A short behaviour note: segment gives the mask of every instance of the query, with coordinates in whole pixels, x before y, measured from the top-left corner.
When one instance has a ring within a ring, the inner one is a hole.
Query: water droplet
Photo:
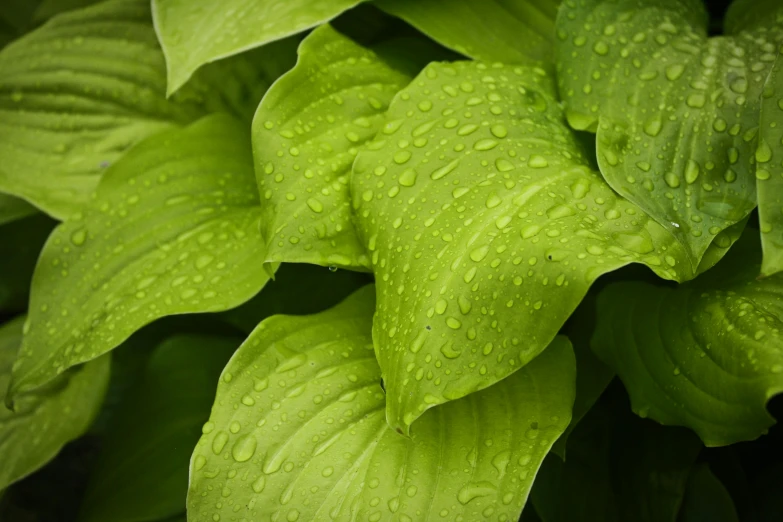
[[[257,445],[257,439],[251,434],[247,434],[238,438],[232,448],[232,456],[235,461],[240,462],[245,462],[251,459],[255,453]]]

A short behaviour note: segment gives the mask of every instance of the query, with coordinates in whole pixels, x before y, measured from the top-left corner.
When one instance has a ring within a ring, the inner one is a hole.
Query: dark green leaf
[[[229,338],[201,336],[176,336],[166,341],[156,349],[136,385],[130,389],[114,416],[84,499],[80,522],[120,522],[159,521],[184,512],[188,480],[188,466],[192,450],[199,438],[201,427],[207,419],[220,373],[239,343]]]
[[[50,232],[56,223],[44,215],[30,217],[0,226],[0,312],[4,313],[15,312],[24,312],[27,308],[27,304],[34,267],[40,252]]]
[[[706,464],[700,464],[693,469],[689,477],[682,506],[677,521],[682,522],[740,522],[732,500],[728,492],[721,482],[714,475]]]
[[[783,390],[783,273],[757,281],[760,261],[757,237],[750,232],[721,263],[698,279],[674,289],[633,282],[610,285],[599,297],[598,328],[592,342],[593,350],[617,372],[628,390],[635,411],[665,424],[686,426],[694,430],[708,446],[723,445],[756,438],[775,422],[764,407],[770,398]]]

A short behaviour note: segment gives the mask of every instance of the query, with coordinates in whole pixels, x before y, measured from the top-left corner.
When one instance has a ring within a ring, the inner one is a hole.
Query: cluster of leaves
[[[693,521],[780,520],[783,461],[769,401],[783,390],[783,5],[777,0],[735,0],[719,25],[699,0],[328,0],[10,0],[0,5],[0,394],[0,515],[17,520],[248,522],[258,520],[479,521]],[[60,503],[39,500],[64,478],[80,485]]]

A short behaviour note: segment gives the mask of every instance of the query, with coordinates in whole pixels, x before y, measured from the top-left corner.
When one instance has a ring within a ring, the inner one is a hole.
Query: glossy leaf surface
[[[249,136],[243,124],[227,116],[217,115],[202,120],[185,129],[172,131],[139,145],[106,173],[93,202],[79,215],[57,227],[46,243],[33,279],[28,332],[25,337],[15,371],[12,393],[40,386],[70,366],[95,358],[117,346],[135,331],[158,318],[174,314],[222,311],[239,305],[257,293],[269,278],[262,266],[265,248],[258,232],[260,212],[253,173]]]
[[[373,304],[373,288],[367,286],[330,311],[307,317],[276,316],[262,322],[235,354],[222,376],[212,414],[192,458],[188,513],[193,522],[232,519],[240,510],[247,519],[328,521],[335,520],[437,520],[442,518],[472,520],[517,520],[541,460],[567,424],[573,399],[574,360],[568,341],[561,337],[523,371],[491,388],[428,412],[408,439],[389,428],[384,417],[384,394],[379,384],[380,371],[374,357],[370,333]]]
[[[693,277],[685,252],[673,237],[634,205],[616,195],[589,163],[574,135],[567,129],[549,77],[540,69],[466,62],[430,65],[392,101],[385,126],[373,143],[360,152],[354,165],[351,190],[358,229],[370,256],[377,283],[378,302],[373,335],[388,394],[387,414],[390,425],[407,432],[412,422],[430,407],[489,386],[525,365],[547,346],[598,276],[632,262],[644,263],[665,279],[684,280]]]

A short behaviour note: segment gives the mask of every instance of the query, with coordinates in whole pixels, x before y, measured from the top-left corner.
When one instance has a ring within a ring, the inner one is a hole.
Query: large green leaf
[[[592,342],[593,350],[618,373],[630,395],[634,411],[666,424],[687,426],[695,431],[708,446],[723,445],[756,438],[775,422],[764,406],[770,398],[783,390],[783,273],[760,280],[756,279],[760,264],[757,240],[751,233],[716,267],[696,280],[676,288],[657,287],[646,283],[629,282],[610,285],[599,297],[598,327]]]
[[[253,139],[257,181],[264,205],[263,232],[267,242],[267,261],[307,262],[316,264],[367,269],[369,262],[364,247],[360,244],[351,221],[349,182],[351,166],[359,149],[375,135],[382,125],[384,113],[393,96],[410,81],[415,72],[403,61],[389,62],[374,52],[355,43],[328,25],[324,25],[313,32],[301,43],[297,66],[277,81],[264,97],[254,118]]]
[[[34,12],[33,17],[35,21],[45,21],[59,14],[72,10],[83,8],[100,2],[102,0],[41,0]]]
[[[31,473],[53,458],[66,443],[78,437],[86,431],[100,406],[109,376],[109,357],[102,357],[79,368],[74,369],[34,392],[20,395],[15,400],[15,411],[9,411],[0,405],[0,490]],[[0,326],[0,399],[5,397],[11,375],[11,368],[22,339],[24,317],[20,317]]]
[[[745,2],[748,10],[762,14],[767,23],[752,28],[738,27],[736,33],[708,39],[706,31],[707,16],[701,0],[571,0],[564,3],[557,20],[559,91],[567,106],[567,116],[573,128],[597,131],[598,162],[605,179],[618,192],[640,206],[684,244],[695,267],[717,234],[744,218],[756,205],[753,165],[759,114],[759,97],[766,77],[775,58],[776,42],[783,42],[783,4],[771,5],[760,0]]]
[[[392,521],[473,520],[517,520],[541,460],[567,425],[573,400],[575,362],[567,339],[560,337],[525,370],[489,389],[430,411],[417,425],[411,438],[400,437],[384,420],[384,395],[379,385],[380,371],[374,357],[371,336],[373,289],[366,286],[334,309],[309,317],[276,316],[263,322],[237,352],[223,372],[212,414],[192,458],[188,511],[191,522],[235,519],[309,521],[354,520]]]
[[[381,9],[404,20],[443,45],[474,59],[512,63],[551,62],[554,52],[554,23],[560,0],[381,0],[375,2]]]
[[[41,385],[72,365],[89,360],[117,346],[142,326],[166,315],[219,311],[234,307],[256,295],[269,278],[263,267],[264,246],[258,233],[260,211],[254,178],[249,138],[243,124],[223,114],[205,118],[187,128],[160,135],[142,143],[107,171],[90,206],[55,230],[45,246],[33,277],[29,324],[14,373],[12,394]]]
[[[189,89],[170,101],[165,99],[165,64],[152,27],[149,4],[147,0],[110,0],[98,5],[60,15],[0,51],[0,176],[0,190],[23,198],[57,218],[68,217],[86,204],[102,173],[126,151],[145,137],[175,126],[189,123],[209,112],[227,109],[250,117],[270,79],[265,77],[267,69],[259,59],[239,58],[204,71]]]
[[[152,0],[156,31],[166,56],[168,75],[168,94],[173,93],[182,87],[199,67],[205,64],[252,49],[321,24],[330,20],[345,10],[358,4],[361,0],[225,0],[218,2],[210,0]]]
[[[765,87],[762,99],[759,143],[755,156],[757,164],[756,173],[760,222],[761,224],[763,255],[761,272],[764,276],[783,271],[783,59],[779,54]]]
[[[155,350],[141,377],[127,393],[126,398],[119,406],[106,437],[82,505],[80,522],[124,522],[159,521],[184,512],[188,480],[188,464],[192,450],[199,438],[202,426],[207,419],[220,373],[239,343],[229,338],[198,336],[175,336],[166,341]]]
[[[34,268],[40,252],[49,234],[56,223],[44,215],[33,216],[0,226],[0,313],[25,312],[27,308],[30,286]]]
[[[391,104],[383,131],[357,156],[352,177],[352,193],[358,229],[369,252],[377,282],[378,304],[374,325],[376,351],[388,389],[388,422],[405,432],[427,408],[489,386],[525,365],[546,347],[597,277],[631,262],[644,263],[665,279],[685,280],[693,275],[684,250],[672,236],[634,205],[617,196],[598,174],[591,170],[575,137],[566,126],[549,78],[542,69],[464,62],[429,65]]]
[[[697,438],[685,430],[664,427],[636,418],[625,410],[599,403],[578,426],[569,439],[567,461],[563,461],[553,455],[548,456],[540,470],[531,494],[532,501],[543,522],[675,522],[687,491],[692,468],[701,448]]]

